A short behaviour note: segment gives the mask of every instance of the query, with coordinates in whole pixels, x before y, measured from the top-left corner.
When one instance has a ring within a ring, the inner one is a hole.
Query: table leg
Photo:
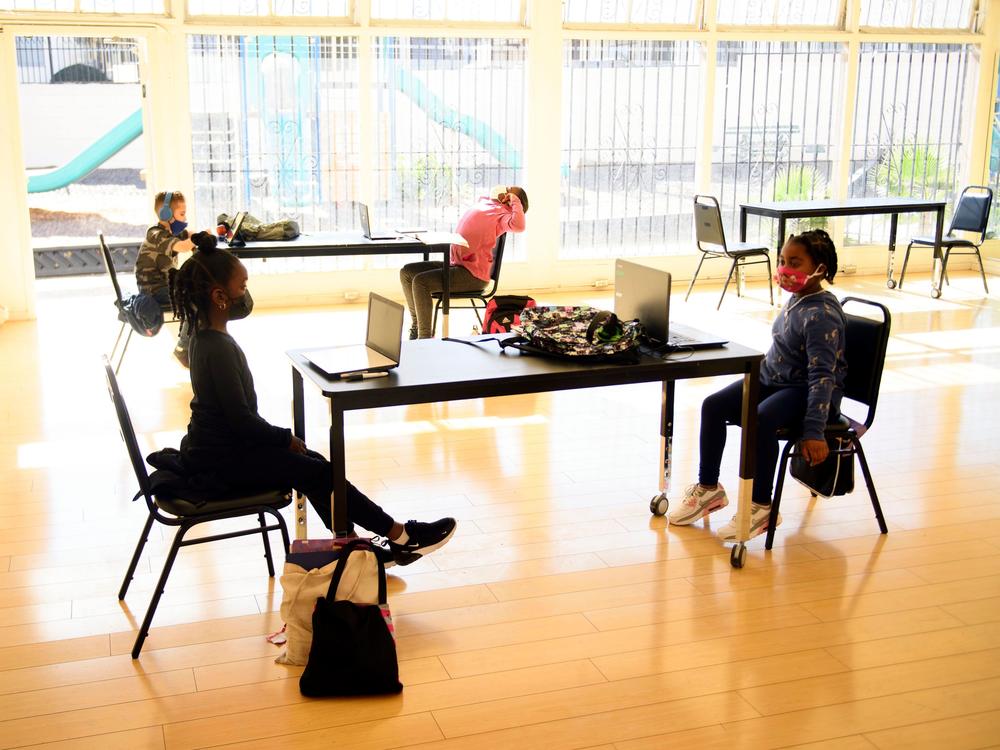
[[[292,371],[292,390],[293,434],[304,441],[305,437],[304,392],[302,374],[293,366]],[[307,523],[306,500],[305,496],[296,490],[295,495],[295,539],[307,539]]]
[[[332,525],[335,536],[347,536],[349,532],[349,524],[347,516],[346,472],[344,432],[344,411],[338,407],[335,399],[330,398],[330,429],[329,438],[330,460],[332,473],[331,510]]]
[[[898,214],[892,213],[890,216],[890,227],[887,268],[886,277],[886,284],[889,289],[896,288],[896,282],[893,278],[894,262],[894,255],[896,247],[896,243],[898,219]]]
[[[669,506],[668,498],[670,487],[673,430],[674,415],[675,381],[662,381],[662,388],[660,431],[660,455],[662,459],[662,465],[658,481],[659,493],[651,499],[650,510],[654,515],[665,515]]]
[[[742,406],[740,460],[739,474],[740,478],[736,519],[737,533],[737,544],[732,548],[731,561],[732,567],[743,568],[746,556],[745,542],[749,539],[751,510],[756,454],[757,408],[759,393],[759,362],[753,362],[744,376]]]
[[[937,209],[935,236],[935,242],[933,254],[932,279],[932,297],[937,298],[941,297],[943,264],[942,247],[942,242],[944,227],[944,208]]]
[[[740,242],[746,242],[747,224],[747,213],[744,207],[741,206],[739,224]]]
[[[443,255],[444,270],[442,296],[442,313],[443,317],[442,324],[442,337],[449,337],[450,286],[450,246],[446,246]]]

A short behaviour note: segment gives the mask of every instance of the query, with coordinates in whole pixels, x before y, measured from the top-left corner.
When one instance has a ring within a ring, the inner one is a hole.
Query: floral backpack
[[[633,363],[638,361],[643,328],[639,320],[620,321],[615,313],[586,306],[542,306],[525,309],[520,316],[520,322],[511,329],[517,336],[498,340],[502,348],[513,348],[527,353],[578,361]]]

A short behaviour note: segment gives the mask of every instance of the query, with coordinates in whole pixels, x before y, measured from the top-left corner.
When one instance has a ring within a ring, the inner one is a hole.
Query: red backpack
[[[510,333],[512,326],[520,323],[520,313],[528,308],[532,308],[536,306],[535,300],[527,296],[509,295],[493,296],[486,306],[483,321],[482,334]]]

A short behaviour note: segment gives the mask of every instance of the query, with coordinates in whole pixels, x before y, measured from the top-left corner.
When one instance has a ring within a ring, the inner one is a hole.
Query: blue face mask
[[[170,230],[174,236],[179,236],[185,229],[188,225],[186,222],[175,220],[170,221]]]

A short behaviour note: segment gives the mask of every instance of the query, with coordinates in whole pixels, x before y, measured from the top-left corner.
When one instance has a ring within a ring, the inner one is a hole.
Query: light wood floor
[[[349,476],[400,519],[455,515],[461,526],[450,546],[390,578],[405,691],[398,698],[308,701],[298,694],[298,670],[272,664],[276,649],[262,638],[279,626],[280,586],[267,577],[259,540],[239,539],[182,551],[140,661],[128,653],[169,540],[157,529],[124,605],[115,596],[143,518],[104,383],[97,358],[114,336],[113,311],[102,280],[40,284],[39,320],[0,328],[0,748],[385,748],[577,748],[635,750],[662,748],[980,748],[1000,744],[1000,386],[1000,298],[984,298],[976,276],[956,272],[943,300],[931,300],[927,278],[915,276],[904,292],[888,292],[878,278],[842,277],[836,290],[886,301],[893,311],[893,335],[876,426],[864,439],[891,530],[880,537],[865,493],[814,502],[792,483],[774,552],[753,540],[746,569],[735,572],[711,529],[727,518],[670,530],[646,508],[656,486],[658,387],[647,385],[354,413],[348,423]],[[290,377],[284,349],[358,338],[365,309],[352,306],[326,310],[259,310],[232,330],[248,352],[266,418],[290,422]],[[170,335],[133,342],[122,372],[123,391],[146,447],[176,444],[186,425],[190,392],[186,373],[172,360]],[[721,314],[714,311],[718,288],[708,284],[686,306],[677,294],[674,317],[765,349],[773,314],[759,285],[742,301],[730,291]],[[695,475],[698,407],[723,380],[679,384],[674,495]],[[326,412],[320,399],[309,393],[310,442],[322,447]],[[610,303],[610,292],[536,297],[542,301]],[[734,486],[737,440],[731,439],[722,479]],[[456,314],[453,332],[467,331],[471,318]]]

